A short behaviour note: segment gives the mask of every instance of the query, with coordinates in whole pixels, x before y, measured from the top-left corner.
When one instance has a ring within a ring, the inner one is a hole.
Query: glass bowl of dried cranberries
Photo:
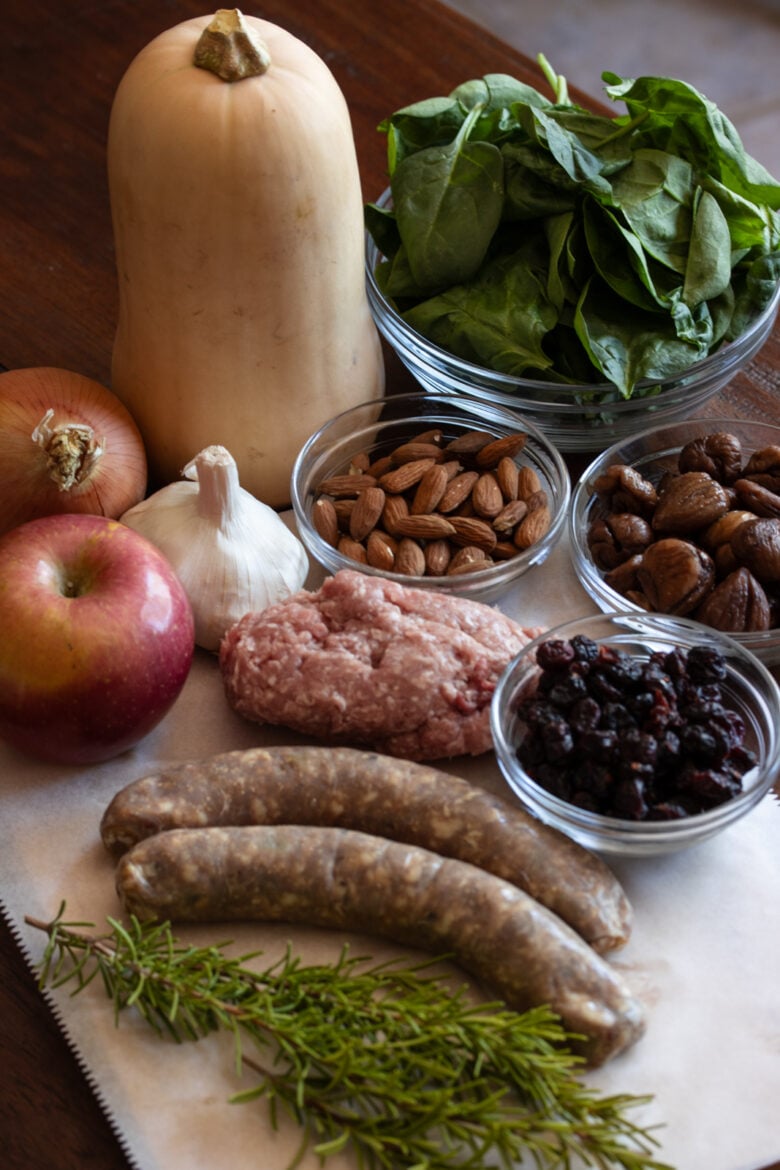
[[[575,570],[583,587],[602,610],[647,610],[685,617],[728,634],[768,664],[780,664],[780,425],[714,417],[647,429],[607,450],[590,464],[575,487],[569,521],[570,549]]]
[[[486,602],[497,600],[526,572],[545,561],[564,533],[571,491],[569,474],[561,455],[534,425],[515,412],[439,395],[412,393],[369,401],[335,416],[309,438],[297,457],[291,479],[292,503],[298,532],[312,557],[329,573],[348,568],[413,586]]]
[[[497,759],[505,780],[530,811],[586,846],[606,855],[643,856],[672,852],[705,841],[752,810],[780,777],[780,688],[765,665],[731,638],[687,619],[647,613],[623,612],[588,616],[561,624],[534,639],[515,657],[499,680],[490,712]]]

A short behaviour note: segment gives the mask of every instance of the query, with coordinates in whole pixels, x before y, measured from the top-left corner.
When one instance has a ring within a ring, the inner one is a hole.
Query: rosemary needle
[[[177,1041],[195,1040],[220,1028],[233,1034],[238,1072],[251,1073],[256,1082],[233,1099],[244,1102],[265,1098],[274,1126],[283,1108],[302,1126],[303,1141],[294,1165],[310,1146],[321,1160],[349,1145],[361,1170],[482,1170],[487,1163],[508,1169],[526,1155],[539,1170],[573,1170],[577,1165],[606,1170],[673,1170],[653,1157],[657,1139],[627,1117],[630,1109],[647,1102],[649,1097],[598,1094],[578,1078],[581,1062],[566,1045],[571,1038],[547,1006],[517,1014],[497,1004],[476,1005],[427,970],[432,965],[380,964],[350,957],[347,948],[333,964],[303,965],[289,949],[283,958],[260,972],[247,966],[260,952],[230,958],[224,944],[202,947],[180,945],[168,925],[108,920],[110,933],[98,936],[83,931],[89,924],[64,922],[64,902],[52,923],[26,919],[49,936],[39,971],[41,986],[74,984],[77,993],[99,975],[117,1015],[130,1006],[157,1031]]]

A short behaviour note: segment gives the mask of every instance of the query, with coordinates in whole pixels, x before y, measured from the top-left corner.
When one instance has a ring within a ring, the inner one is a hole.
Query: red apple
[[[13,746],[45,760],[68,764],[91,763],[112,758],[137,743],[162,719],[180,693],[189,672],[194,652],[194,622],[189,600],[167,559],[148,540],[119,522],[101,516],[64,514],[29,521],[0,537],[0,736]]]

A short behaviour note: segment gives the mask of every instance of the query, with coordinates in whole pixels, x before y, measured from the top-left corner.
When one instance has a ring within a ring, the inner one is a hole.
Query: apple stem
[[[69,491],[89,478],[105,449],[104,440],[98,440],[92,427],[86,424],[71,422],[49,426],[55,411],[50,407],[32,433],[31,438],[44,452],[46,456],[48,474],[60,491]]]

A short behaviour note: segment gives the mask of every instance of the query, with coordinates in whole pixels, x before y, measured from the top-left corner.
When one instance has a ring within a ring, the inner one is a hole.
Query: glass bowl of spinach
[[[683,81],[649,77],[627,80],[604,72],[608,97],[625,104],[625,112],[613,116],[589,112],[570,101],[565,83],[540,56],[551,97],[506,75],[490,75],[461,85],[447,97],[427,99],[398,111],[379,126],[387,136],[389,188],[365,208],[367,292],[379,330],[424,388],[521,410],[563,451],[593,452],[632,433],[651,416],[659,424],[691,416],[758,352],[773,327],[780,301],[780,183],[744,151],[736,129],[709,100]]]

